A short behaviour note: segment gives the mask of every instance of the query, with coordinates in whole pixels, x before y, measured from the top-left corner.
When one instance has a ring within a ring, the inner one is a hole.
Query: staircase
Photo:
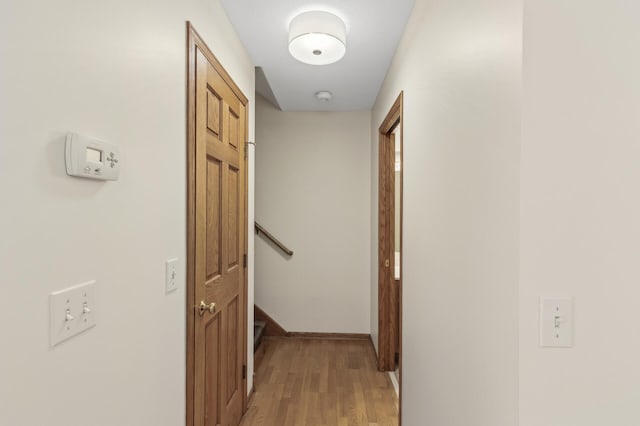
[[[254,323],[254,353],[257,351],[262,341],[262,339],[266,326],[266,322],[259,320],[255,320]]]
[[[258,371],[259,366],[265,355],[266,347],[269,346],[267,341],[262,341],[269,337],[285,337],[289,334],[283,328],[268,315],[258,307],[254,305],[254,371]]]
[[[263,336],[287,336],[288,334],[282,327],[258,307],[254,305],[254,374],[263,358],[265,351],[265,345],[262,345]],[[257,235],[262,235],[271,244],[276,248],[282,251],[285,255],[289,257],[293,256],[294,252],[277,239],[262,226],[258,223],[254,222],[255,231]]]
[[[286,336],[287,332],[261,309],[254,305],[254,354],[257,354],[262,342],[262,336]],[[262,226],[258,223],[254,222],[255,231],[257,235],[263,235],[265,239],[271,243],[276,248],[282,251],[285,255],[290,257],[293,256],[294,252],[277,239]],[[257,370],[256,362],[254,362],[255,369]],[[254,360],[258,358],[257,355]]]

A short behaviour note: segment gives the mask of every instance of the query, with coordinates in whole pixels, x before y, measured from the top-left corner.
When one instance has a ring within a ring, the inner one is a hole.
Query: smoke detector
[[[332,99],[333,95],[330,91],[318,91],[315,95],[316,98],[321,101],[326,102],[330,101]]]

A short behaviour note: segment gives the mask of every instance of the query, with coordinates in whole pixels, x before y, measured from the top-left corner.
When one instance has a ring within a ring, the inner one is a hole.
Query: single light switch
[[[569,298],[540,298],[540,346],[545,347],[562,347],[567,348],[573,346],[573,333],[574,329],[573,306],[573,299]]]
[[[167,294],[176,290],[177,290],[178,275],[177,271],[178,259],[174,258],[166,261],[165,269],[166,291]]]

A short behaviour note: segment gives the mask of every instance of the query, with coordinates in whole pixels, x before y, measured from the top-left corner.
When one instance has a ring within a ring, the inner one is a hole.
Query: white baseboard
[[[399,385],[394,371],[390,371],[392,372],[388,372],[390,378],[396,393],[399,397]]]

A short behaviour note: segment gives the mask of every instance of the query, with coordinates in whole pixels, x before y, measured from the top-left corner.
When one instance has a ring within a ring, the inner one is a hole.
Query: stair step
[[[261,343],[263,334],[266,327],[266,323],[263,321],[256,320],[255,322],[254,320],[254,352],[256,351],[260,344]]]

